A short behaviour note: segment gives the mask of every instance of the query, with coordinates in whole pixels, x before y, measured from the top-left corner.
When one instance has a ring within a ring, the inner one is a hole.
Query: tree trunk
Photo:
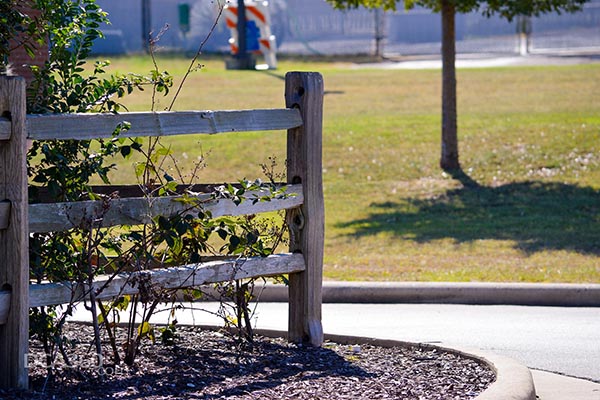
[[[455,39],[455,6],[451,0],[442,0],[442,6],[441,10],[442,20],[442,132],[441,155],[440,165],[443,170],[455,170],[460,168],[458,153],[457,122],[456,95],[456,79],[455,60],[456,56]]]

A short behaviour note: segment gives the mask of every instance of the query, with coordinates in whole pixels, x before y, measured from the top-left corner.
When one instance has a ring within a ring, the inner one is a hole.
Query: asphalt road
[[[600,382],[600,308],[572,308],[517,306],[486,306],[435,304],[323,304],[323,325],[326,333],[362,336],[476,348],[511,357],[532,368]],[[260,303],[255,316],[258,328],[287,330],[287,303]],[[179,323],[222,324],[220,319],[207,313],[186,311],[177,313]],[[195,303],[195,307],[216,311],[216,303]]]

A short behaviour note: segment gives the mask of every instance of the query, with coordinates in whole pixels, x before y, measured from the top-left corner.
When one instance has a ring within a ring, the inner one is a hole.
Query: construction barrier
[[[277,66],[276,53],[276,38],[271,32],[270,14],[268,1],[258,1],[247,0],[244,2],[246,9],[246,45],[247,51],[257,54],[262,54],[269,69],[275,69]],[[225,18],[227,26],[230,29],[231,37],[229,41],[232,54],[237,54],[239,50],[237,26],[238,18],[238,7],[230,4],[225,6]]]

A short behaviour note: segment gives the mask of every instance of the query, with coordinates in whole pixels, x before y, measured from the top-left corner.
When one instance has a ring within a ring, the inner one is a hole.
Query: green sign
[[[180,3],[178,6],[179,18],[179,22],[180,30],[184,33],[185,33],[189,32],[190,28],[190,5],[187,3]]]

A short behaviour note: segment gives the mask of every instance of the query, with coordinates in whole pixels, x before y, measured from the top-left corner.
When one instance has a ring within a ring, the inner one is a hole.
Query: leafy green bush
[[[173,298],[173,292],[152,286],[138,274],[135,283],[140,294],[120,297],[108,302],[97,301],[99,291],[90,289],[96,277],[107,274],[111,280],[121,272],[146,271],[156,268],[201,262],[206,256],[225,255],[240,257],[271,255],[284,238],[282,222],[261,220],[253,217],[214,219],[193,196],[182,195],[181,201],[190,206],[185,213],[158,217],[145,224],[107,228],[102,228],[102,220],[115,195],[95,193],[91,183],[96,178],[109,185],[115,157],[129,158],[135,152],[143,156],[134,169],[139,186],[150,203],[154,197],[177,194],[178,185],[184,183],[183,173],[174,178],[166,168],[167,161],[173,161],[171,151],[157,139],[126,139],[119,136],[131,126],[125,123],[116,127],[110,140],[35,141],[28,153],[31,201],[46,192],[51,201],[64,202],[87,200],[102,200],[104,206],[98,214],[88,216],[86,223],[64,232],[34,233],[30,238],[30,268],[32,282],[72,282],[74,287],[87,288],[82,295],[73,289],[71,301],[66,307],[49,306],[31,309],[31,336],[42,341],[49,367],[58,352],[70,366],[67,348],[70,341],[62,334],[62,328],[74,305],[81,300],[91,312],[95,335],[93,340],[99,364],[105,358],[100,339],[102,329],[106,330],[111,345],[113,362],[133,364],[138,347],[143,339],[155,340],[155,332],[149,321],[159,304]],[[154,62],[154,69],[146,76],[136,74],[107,75],[108,61],[98,61],[89,68],[88,59],[93,41],[102,36],[99,25],[107,21],[107,16],[93,0],[35,0],[42,16],[36,21],[29,21],[23,16],[16,16],[15,23],[22,27],[33,23],[46,29],[39,34],[48,38],[50,43],[49,59],[43,67],[33,67],[35,79],[28,92],[28,113],[117,112],[124,108],[119,102],[120,98],[137,90],[151,89],[154,98],[156,94],[169,95],[174,80]],[[267,201],[276,196],[286,196],[273,185],[257,181],[240,181],[240,186],[225,185],[213,193],[213,198],[228,198],[238,204],[244,201]],[[248,304],[253,280],[218,286],[235,304],[236,324],[242,337],[252,341]],[[129,312],[125,339],[117,338],[116,324],[120,322],[119,311]],[[161,330],[161,342],[170,344],[176,332],[174,323]],[[246,193],[255,190],[268,190],[266,196],[246,199]],[[201,161],[191,173],[191,181],[195,180],[201,167]],[[189,73],[196,69],[195,62],[200,50],[190,65]],[[196,298],[201,294],[195,289],[189,292]],[[224,315],[226,321],[234,320]],[[171,103],[176,99],[180,86]]]

